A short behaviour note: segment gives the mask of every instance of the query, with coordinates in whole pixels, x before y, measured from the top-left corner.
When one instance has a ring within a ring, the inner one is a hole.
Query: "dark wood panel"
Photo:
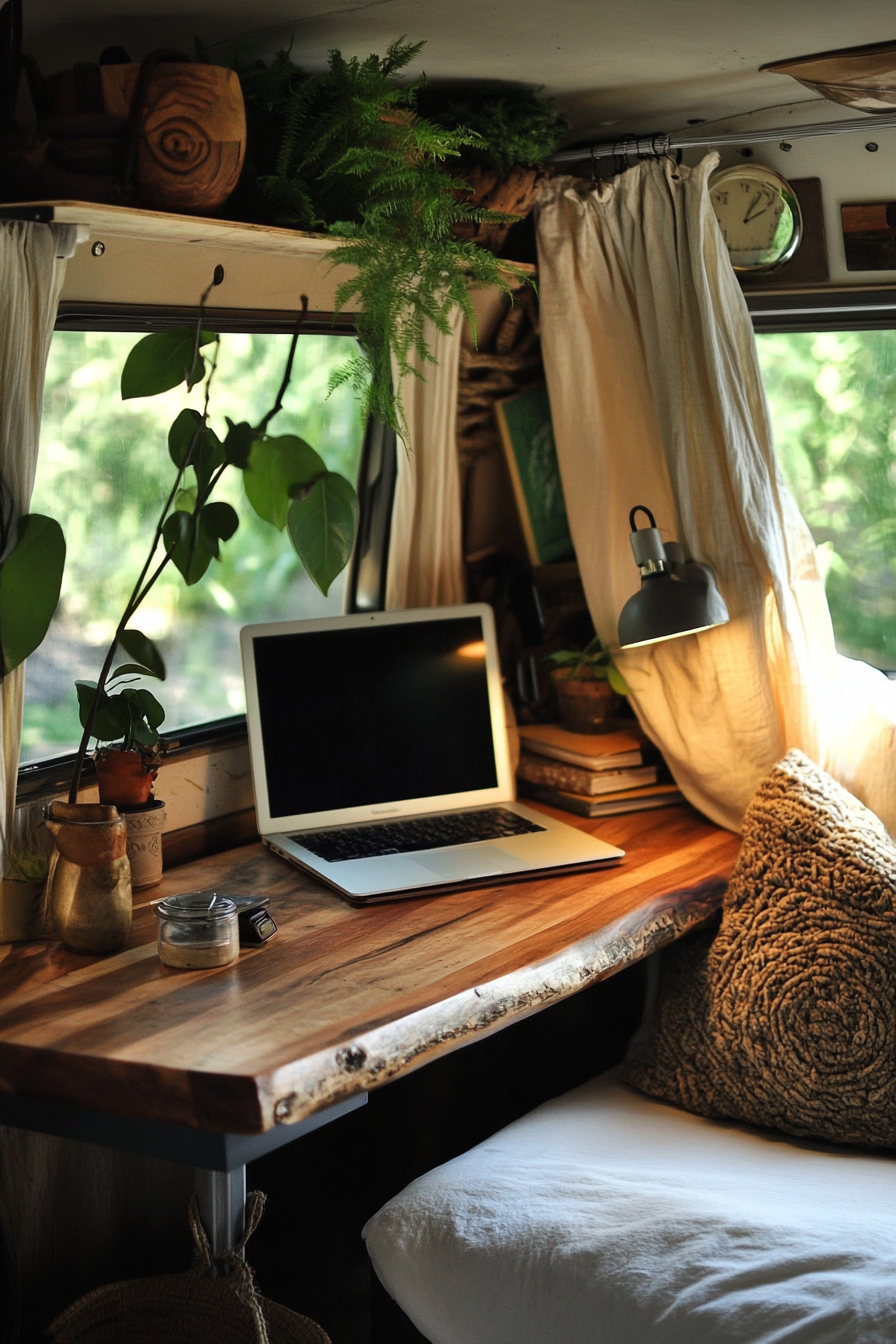
[[[166,833],[162,836],[163,862],[167,870],[193,861],[198,858],[259,841],[255,809],[249,808],[238,812],[204,821]]]
[[[192,1169],[90,1145],[0,1126],[0,1209],[16,1251],[16,1276],[21,1315],[21,1344],[38,1344],[49,1321],[76,1297],[110,1280],[132,1275],[182,1271],[190,1265],[192,1245],[186,1213],[193,1187]]]
[[[148,904],[137,907],[131,945],[121,954],[98,959],[67,953],[51,943],[14,946],[0,951],[0,1085],[11,1091],[205,1128],[253,1132],[296,1120],[346,1095],[387,1082],[472,1039],[498,1029],[617,970],[707,918],[717,908],[738,848],[739,840],[683,807],[580,824],[628,850],[623,864],[613,869],[355,909],[258,844],[202,859],[167,874],[152,896],[207,887],[268,894],[282,932],[265,948],[244,952],[235,967],[183,974],[161,966],[154,951],[155,919]]]

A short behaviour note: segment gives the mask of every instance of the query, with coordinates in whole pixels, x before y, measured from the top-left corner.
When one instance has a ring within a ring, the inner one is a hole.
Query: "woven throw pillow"
[[[627,1068],[625,1079],[643,1091],[705,1116],[732,1118],[802,1136],[866,1146],[896,1146],[896,846],[878,818],[799,751],[791,751],[760,786],[745,815],[743,844],[726,897],[719,931],[683,942],[666,954],[652,1039]]]

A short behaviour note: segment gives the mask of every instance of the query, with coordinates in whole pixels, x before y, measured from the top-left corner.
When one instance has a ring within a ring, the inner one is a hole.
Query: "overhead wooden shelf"
[[[115,237],[138,241],[197,246],[211,245],[239,251],[271,253],[293,256],[324,256],[336,250],[342,240],[325,235],[284,228],[212,218],[197,217],[105,204],[77,201],[45,201],[3,204],[0,208],[0,220],[23,218],[46,223],[52,222],[87,226],[93,239]]]
[[[90,235],[68,263],[62,297],[65,302],[157,307],[195,302],[211,278],[210,264],[223,264],[227,280],[210,295],[209,307],[294,312],[301,294],[307,294],[312,312],[329,313],[334,310],[337,285],[353,273],[338,256],[342,238],[271,226],[80,201],[33,201],[0,205],[0,221],[14,219],[77,225]],[[474,287],[474,304],[481,324],[489,304],[499,303],[500,290]],[[535,274],[535,266],[513,263],[527,277]],[[345,304],[347,314],[358,310],[357,297]]]
[[[212,245],[233,250],[292,256],[321,257],[336,251],[345,240],[329,235],[273,226],[212,218],[191,216],[107,204],[77,201],[42,201],[0,204],[0,220],[20,219],[87,226],[93,239],[115,237],[137,241],[198,246]],[[530,277],[536,273],[536,266],[525,262],[507,262],[509,266]]]

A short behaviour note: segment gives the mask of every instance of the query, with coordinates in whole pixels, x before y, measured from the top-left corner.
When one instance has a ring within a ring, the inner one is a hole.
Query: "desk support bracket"
[[[239,1240],[245,1227],[246,1189],[246,1166],[240,1166],[232,1170],[223,1172],[201,1168],[195,1168],[195,1185],[200,1215],[213,1255],[220,1255],[231,1249]]]

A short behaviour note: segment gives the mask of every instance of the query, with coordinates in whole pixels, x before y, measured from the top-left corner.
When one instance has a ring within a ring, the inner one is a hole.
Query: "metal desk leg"
[[[201,1168],[195,1168],[195,1182],[200,1214],[213,1254],[221,1254],[234,1246],[244,1232],[246,1197],[246,1168],[243,1164],[228,1172],[223,1172]]]

